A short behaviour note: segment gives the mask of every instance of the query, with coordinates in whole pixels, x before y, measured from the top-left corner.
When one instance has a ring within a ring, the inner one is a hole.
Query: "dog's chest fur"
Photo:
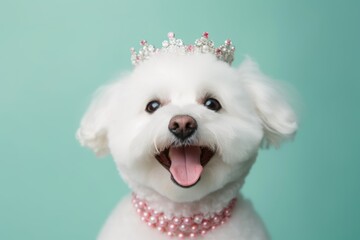
[[[170,239],[166,234],[158,232],[157,230],[149,227],[143,222],[141,220],[131,203],[131,196],[128,196],[120,202],[106,222],[98,238],[100,240],[117,240],[121,239],[136,240],[152,239],[161,240],[165,240]],[[197,239],[216,240],[222,239],[241,240],[264,240],[268,239],[267,233],[260,219],[254,210],[250,201],[246,200],[240,195],[238,197],[238,201],[234,210],[233,214],[227,223],[208,233],[202,238]]]

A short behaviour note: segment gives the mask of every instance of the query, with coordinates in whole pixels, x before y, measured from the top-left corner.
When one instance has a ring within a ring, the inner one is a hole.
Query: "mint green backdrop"
[[[88,150],[80,147],[74,136],[80,119],[96,88],[123,71],[130,70],[129,48],[144,38],[158,45],[165,39],[168,31],[173,31],[187,42],[192,42],[204,31],[208,31],[212,39],[218,44],[229,37],[237,47],[235,66],[239,64],[245,54],[252,56],[260,65],[264,72],[274,78],[287,82],[297,90],[302,100],[302,120],[296,140],[278,150],[262,150],[243,190],[246,196],[252,199],[256,208],[263,218],[273,238],[277,240],[331,240],[360,238],[360,193],[359,108],[360,6],[358,1],[281,1],[136,1],[104,0],[100,1],[62,0],[0,0],[0,232],[0,240],[43,239],[59,240],[70,239],[94,239],[104,221],[119,199],[130,191],[118,176],[110,156],[100,161]]]

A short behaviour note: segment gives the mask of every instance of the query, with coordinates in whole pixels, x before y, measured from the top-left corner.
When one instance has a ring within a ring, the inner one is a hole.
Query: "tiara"
[[[130,48],[131,54],[131,63],[135,66],[144,61],[149,59],[154,55],[161,53],[175,53],[181,55],[187,55],[203,53],[208,53],[213,54],[220,60],[226,62],[230,65],[233,62],[235,49],[230,39],[225,40],[224,44],[217,47],[214,46],[214,42],[210,40],[208,32],[204,32],[200,38],[195,40],[195,44],[191,45],[185,45],[181,39],[175,38],[175,34],[173,32],[169,32],[167,36],[168,36],[168,40],[162,41],[162,48],[156,48],[155,46],[150,44],[145,40],[140,41],[141,48],[137,53],[134,48]]]

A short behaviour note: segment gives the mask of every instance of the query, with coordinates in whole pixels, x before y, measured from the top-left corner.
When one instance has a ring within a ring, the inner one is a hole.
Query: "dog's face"
[[[279,96],[272,83],[259,72],[255,64],[248,60],[237,69],[232,68],[227,64],[218,60],[212,55],[203,54],[189,56],[159,55],[139,65],[131,74],[105,88],[95,100],[85,115],[77,136],[83,144],[91,148],[98,154],[111,153],[124,179],[133,186],[147,187],[174,201],[182,202],[198,200],[232,182],[241,181],[246,175],[255,159],[260,145],[264,143],[278,145],[282,140],[290,137],[295,133],[297,126],[293,112],[287,103]]]

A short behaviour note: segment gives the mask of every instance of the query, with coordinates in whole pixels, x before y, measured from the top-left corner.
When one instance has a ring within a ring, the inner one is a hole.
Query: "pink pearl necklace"
[[[208,232],[213,230],[219,226],[224,224],[230,217],[233,211],[237,199],[235,198],[230,201],[226,207],[219,212],[210,214],[206,214],[200,213],[194,215],[190,217],[179,216],[175,216],[171,218],[167,217],[163,212],[159,212],[151,208],[145,200],[138,198],[134,193],[133,195],[132,202],[137,212],[141,218],[141,220],[151,227],[158,230],[159,232],[166,233],[169,237],[188,238],[195,238],[198,236],[204,236]]]

